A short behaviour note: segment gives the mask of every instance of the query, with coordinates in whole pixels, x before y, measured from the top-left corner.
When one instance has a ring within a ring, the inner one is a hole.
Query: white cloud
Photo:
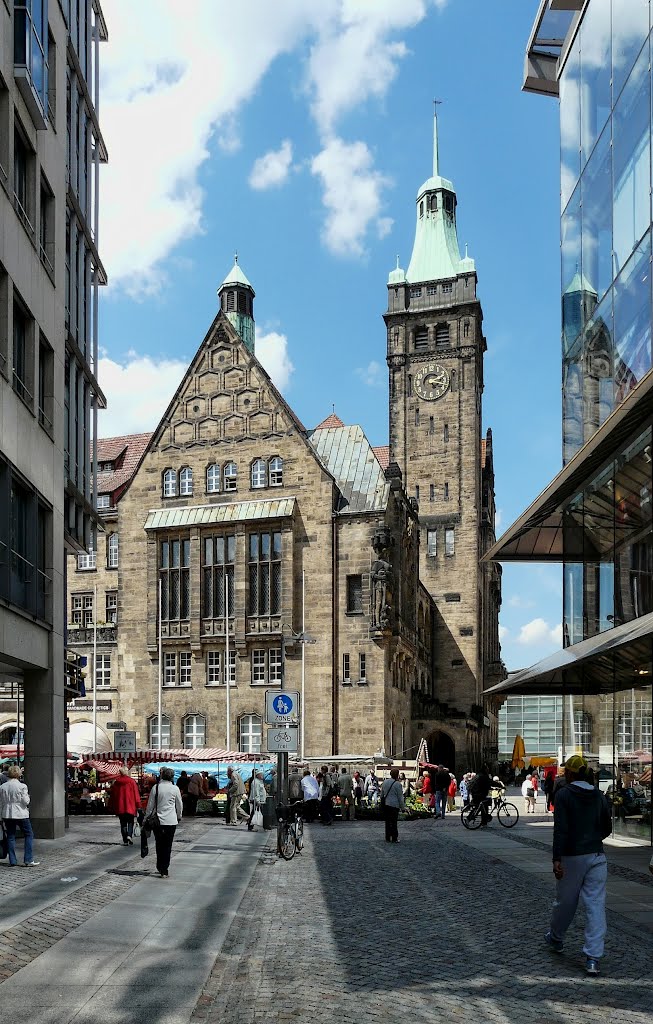
[[[495,511],[495,532],[499,537],[499,533],[503,520],[503,511],[498,507]]]
[[[509,628],[500,625],[498,631],[499,639],[502,641],[508,637],[509,633]]]
[[[542,618],[538,617],[527,623],[521,627],[520,632],[516,640],[517,643],[524,646],[535,646],[544,644],[548,644],[558,647],[562,646],[562,628],[561,624],[552,627]]]
[[[518,594],[514,594],[506,602],[508,606],[515,608],[533,608],[535,603],[531,598],[526,598]]]
[[[105,356],[100,358],[99,372],[103,390],[107,397],[108,409],[98,413],[98,437],[109,437],[154,430],[171,400],[187,369],[187,361],[172,359],[156,359],[130,352],[122,364]],[[142,386],[145,380],[148,387]]]
[[[442,7],[445,0],[373,0],[324,0],[318,5],[301,0],[246,0],[227,6],[208,0],[194,0],[192,18],[179,0],[106,0],[103,5],[110,31],[110,42],[101,47],[101,123],[111,159],[101,171],[101,205],[100,250],[112,283],[139,297],[159,291],[166,282],[160,264],[180,242],[201,232],[204,196],[197,177],[214,140],[224,154],[239,147],[238,114],[280,54],[309,50],[306,87],[322,140],[322,151],[314,161],[325,191],[325,242],[333,252],[359,255],[363,250],[362,237],[370,225],[382,236],[391,224],[380,212],[384,176],[375,170],[365,142],[344,143],[333,137],[336,121],[356,106],[386,93],[408,51],[400,35],[422,21],[431,7]],[[340,154],[348,165],[338,176],[332,160]],[[351,183],[358,200],[348,199],[347,183]],[[356,220],[349,232],[345,225],[349,215]]]
[[[276,386],[281,392],[285,392],[289,387],[291,378],[295,368],[288,354],[288,343],[286,335],[275,331],[256,335],[256,354]]]
[[[382,388],[385,383],[385,368],[377,360],[373,360],[364,368],[357,368],[355,371],[356,375],[368,386],[372,388]]]
[[[291,140],[285,139],[278,150],[271,150],[256,160],[249,177],[249,184],[253,189],[262,190],[281,185],[287,180],[292,166],[293,150]]]
[[[383,189],[390,185],[390,180],[374,168],[372,154],[363,141],[348,143],[339,137],[330,139],[323,150],[312,160],[311,167],[312,173],[321,179],[323,190],[323,205],[327,211],[323,231],[323,240],[328,249],[337,255],[364,256],[364,240],[370,225],[376,226],[378,237],[384,237],[390,229],[392,221],[381,215]]]

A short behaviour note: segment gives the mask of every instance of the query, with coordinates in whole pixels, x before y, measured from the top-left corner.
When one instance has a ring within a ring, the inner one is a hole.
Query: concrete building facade
[[[107,156],[96,115],[98,49],[107,32],[98,1],[16,3],[0,5],[0,421],[0,596],[0,677],[4,693],[18,693],[16,707],[25,724],[25,762],[32,796],[31,815],[37,835],[54,836],[63,832],[66,698],[65,661],[65,550],[80,550],[91,542],[94,525],[91,467],[93,409],[103,400],[97,382],[97,289],[106,280],[97,250],[98,168]]]

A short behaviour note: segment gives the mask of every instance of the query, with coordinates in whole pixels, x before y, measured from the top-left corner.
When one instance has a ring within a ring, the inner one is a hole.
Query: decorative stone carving
[[[373,536],[372,546],[377,556],[371,567],[372,591],[372,628],[383,631],[387,630],[391,627],[392,611],[392,591],[393,569],[389,559],[394,540],[388,529],[378,529]]]

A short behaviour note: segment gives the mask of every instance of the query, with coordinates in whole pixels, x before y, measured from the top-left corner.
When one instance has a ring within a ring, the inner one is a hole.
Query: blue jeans
[[[550,929],[552,938],[563,942],[567,930],[573,919],[580,899],[582,899],[586,916],[586,921],[583,951],[588,958],[598,959],[602,957],[604,950],[604,941],[607,927],[606,922],[605,905],[607,874],[607,862],[604,854],[593,853],[584,855],[570,856],[563,856],[561,860],[564,871],[563,878],[556,882],[556,898],[554,903]]]
[[[6,832],[9,862],[10,865],[17,865],[15,846],[16,828],[20,827],[25,839],[24,852],[24,862],[27,863],[31,862],[33,858],[33,833],[31,823],[29,818],[24,818],[20,819],[3,819],[4,828]]]
[[[445,791],[437,790],[435,794],[435,814],[444,818],[447,804],[447,792]]]

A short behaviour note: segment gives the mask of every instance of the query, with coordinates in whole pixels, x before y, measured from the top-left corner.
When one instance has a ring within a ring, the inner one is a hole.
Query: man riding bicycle
[[[473,808],[480,809],[481,817],[481,827],[487,827],[489,819],[488,803],[487,800],[492,786],[492,782],[487,765],[483,765],[480,771],[473,779],[469,785],[469,791],[471,798]]]

